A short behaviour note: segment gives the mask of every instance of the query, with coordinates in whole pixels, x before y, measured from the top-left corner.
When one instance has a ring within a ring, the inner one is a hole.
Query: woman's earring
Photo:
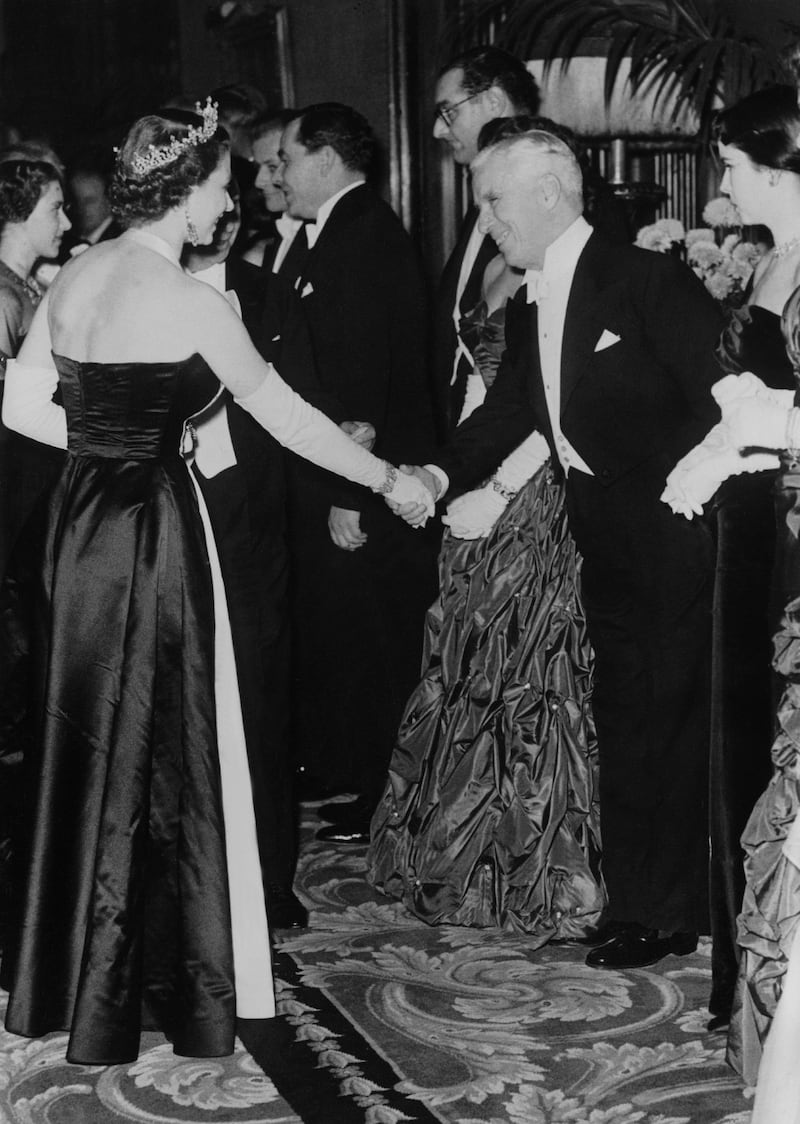
[[[196,246],[199,244],[199,238],[197,229],[192,221],[187,208],[185,209],[186,231],[187,239],[191,245]]]

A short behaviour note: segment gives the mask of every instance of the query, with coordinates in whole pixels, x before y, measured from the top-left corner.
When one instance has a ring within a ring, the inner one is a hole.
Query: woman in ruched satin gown
[[[119,1063],[136,1058],[141,1027],[161,1028],[179,1054],[201,1057],[232,1053],[236,1018],[266,1018],[275,1014],[268,927],[258,850],[256,820],[224,587],[209,521],[189,464],[202,461],[191,418],[225,388],[279,441],[322,466],[403,502],[423,501],[424,489],[360,447],[290,390],[255,350],[225,297],[183,273],[178,259],[185,240],[209,243],[219,216],[231,207],[228,136],[217,128],[215,107],[209,104],[192,122],[156,114],[137,121],[119,152],[112,190],[115,212],[130,228],[119,238],[91,249],[63,268],[38,310],[18,360],[9,364],[3,414],[9,427],[68,451],[63,472],[26,533],[26,546],[4,590],[4,621],[11,630],[12,674],[29,669],[31,730],[26,756],[26,857],[18,924],[2,965],[2,983],[10,991],[6,1028],[27,1037],[69,1029],[68,1061],[96,1064]],[[58,383],[64,407],[51,401]]]
[[[498,469],[495,488],[451,503],[440,560],[440,594],[427,614],[423,678],[407,704],[391,762],[387,787],[373,819],[367,862],[370,883],[430,924],[497,926],[528,933],[536,943],[579,937],[596,925],[605,900],[599,873],[600,848],[596,750],[591,709],[592,656],[577,588],[580,562],[566,524],[563,483],[554,476],[543,440],[537,433],[523,444],[532,450],[520,466]],[[494,378],[504,346],[505,302],[521,280],[498,256],[486,269],[483,301],[461,322],[460,335],[474,362],[463,418],[478,405]],[[495,518],[504,497],[509,502],[497,519],[470,513],[487,499]]]

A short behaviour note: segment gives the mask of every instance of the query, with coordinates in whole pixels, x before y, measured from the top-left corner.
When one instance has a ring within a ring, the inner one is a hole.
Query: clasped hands
[[[435,476],[422,467],[401,465],[391,489],[384,497],[391,510],[402,517],[411,527],[422,527],[434,512],[436,499],[440,486]],[[358,511],[332,506],[329,514],[328,525],[332,540],[339,548],[354,551],[367,542],[367,537],[360,527],[360,515]],[[339,427],[356,443],[369,450],[373,447],[376,437],[375,428],[369,422],[345,421]]]

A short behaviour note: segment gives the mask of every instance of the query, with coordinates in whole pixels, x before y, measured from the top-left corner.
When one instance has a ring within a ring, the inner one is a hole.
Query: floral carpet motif
[[[31,1124],[190,1124],[227,1122],[245,1124],[431,1124],[749,1124],[751,1102],[724,1060],[724,1034],[706,1034],[711,945],[706,939],[692,956],[667,958],[650,969],[608,973],[587,968],[580,945],[550,945],[536,950],[520,935],[504,931],[425,926],[396,903],[379,897],[364,881],[364,848],[340,848],[313,840],[314,810],[307,808],[296,888],[312,912],[309,930],[277,937],[275,964],[280,1017],[261,1030],[245,1027],[231,1058],[196,1060],[176,1057],[161,1035],[145,1034],[138,1062],[114,1067],[73,1066],[65,1063],[66,1034],[31,1041],[0,1031],[0,1122]]]

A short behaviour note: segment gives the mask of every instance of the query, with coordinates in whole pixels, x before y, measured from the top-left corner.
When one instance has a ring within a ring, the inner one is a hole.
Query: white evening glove
[[[448,506],[443,521],[449,527],[454,537],[465,539],[473,539],[487,536],[512,498],[547,460],[549,456],[549,449],[546,441],[540,433],[534,431],[504,460],[488,483],[453,500]]]
[[[729,429],[732,443],[739,448],[751,446],[772,449],[795,448],[800,437],[798,430],[798,421],[800,414],[794,407],[794,390],[779,390],[768,387],[752,372],[745,372],[738,376],[727,376],[712,387],[712,392],[721,409],[723,421]]]
[[[442,518],[442,522],[449,527],[454,537],[462,539],[473,539],[487,537],[498,519],[508,505],[509,499],[492,488],[490,483],[468,492],[456,498],[448,504],[446,513]]]
[[[660,498],[677,514],[681,514],[690,519],[696,514],[701,516],[704,506],[730,476],[778,468],[779,462],[775,454],[757,452],[743,456],[724,422],[720,422],[711,429],[704,440],[696,446],[679,461],[666,479],[666,487]]]
[[[235,398],[236,402],[283,445],[304,458],[355,483],[365,486],[400,505],[411,503],[424,505],[428,516],[434,513],[434,501],[429,491],[417,477],[398,472],[395,468],[358,445],[327,417],[304,400],[285,383],[272,365],[268,364],[268,373],[257,389],[244,398]]]
[[[58,375],[55,367],[40,367],[26,366],[13,359],[7,361],[3,400],[2,419],[6,427],[42,443],[63,449],[67,449],[67,428],[65,410],[51,400],[58,385]]]

